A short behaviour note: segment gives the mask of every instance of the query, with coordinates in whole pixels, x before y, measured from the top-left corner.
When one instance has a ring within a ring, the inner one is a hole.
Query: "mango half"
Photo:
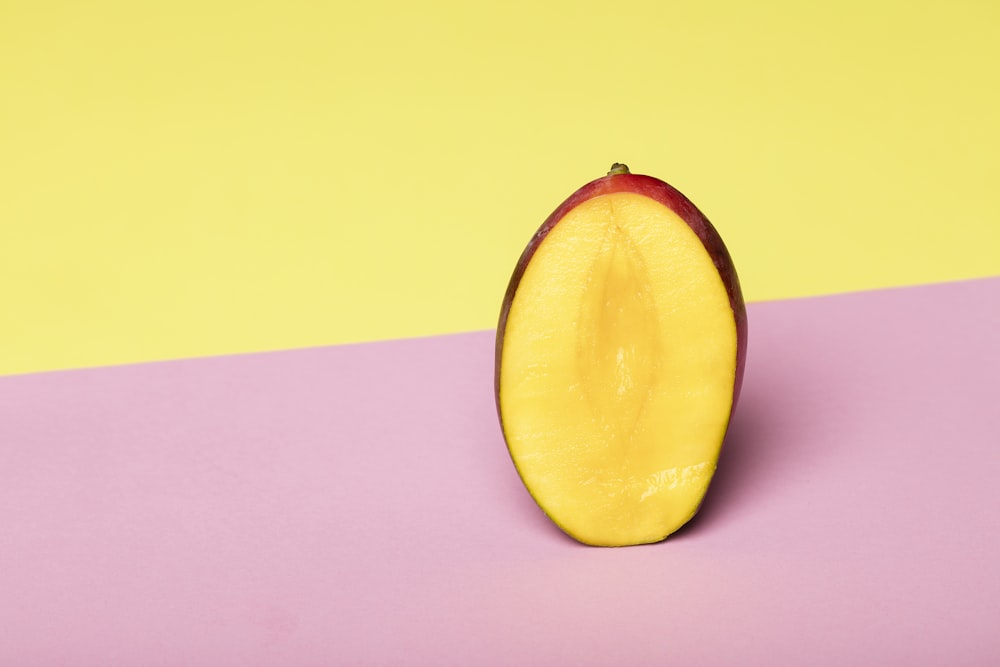
[[[659,179],[632,173],[617,163],[608,175],[582,186],[548,217],[530,241],[515,267],[502,306],[496,338],[495,392],[499,417],[510,456],[525,487],[543,511],[570,537],[589,545],[620,546],[661,541],[694,517],[709,486],[741,387],[747,348],[746,311],[734,265],[722,239],[707,218],[680,192]]]

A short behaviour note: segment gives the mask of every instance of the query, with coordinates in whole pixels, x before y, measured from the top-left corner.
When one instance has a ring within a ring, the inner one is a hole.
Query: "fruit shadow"
[[[750,511],[780,485],[780,477],[801,465],[802,448],[790,446],[799,440],[795,431],[801,426],[789,420],[791,409],[809,390],[787,375],[781,365],[748,368],[748,379],[733,414],[720,455],[717,470],[696,516],[668,539],[688,538],[708,530],[714,530],[727,521],[732,521]]]
[[[763,448],[767,438],[768,417],[763,405],[743,405],[732,419],[719,460],[718,467],[709,489],[697,514],[670,538],[677,539],[693,535],[710,529],[721,522],[736,507],[744,507],[748,501],[752,503],[753,490],[765,483],[768,476],[770,454]]]

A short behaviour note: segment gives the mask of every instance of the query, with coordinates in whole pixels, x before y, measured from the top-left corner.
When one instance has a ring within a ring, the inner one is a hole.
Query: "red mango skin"
[[[612,172],[581,187],[553,211],[536,232],[519,258],[507,288],[499,317],[495,351],[495,398],[502,429],[503,421],[500,411],[500,374],[504,335],[509,313],[518,285],[534,253],[550,232],[573,208],[594,197],[621,192],[644,195],[662,204],[677,214],[695,233],[712,259],[727,291],[734,316],[737,333],[737,358],[731,415],[737,404],[743,380],[747,350],[748,325],[745,305],[738,277],[730,255],[721,237],[708,219],[696,206],[674,187],[654,177],[628,173],[617,173],[613,166]]]

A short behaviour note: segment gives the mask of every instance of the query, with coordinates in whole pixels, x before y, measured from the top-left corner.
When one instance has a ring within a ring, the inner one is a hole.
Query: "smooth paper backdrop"
[[[1000,470],[994,385],[1000,366],[995,350],[1000,278],[988,280],[755,304],[748,311],[755,325],[746,381],[713,484],[695,521],[662,544],[616,549],[589,548],[572,541],[543,516],[520,483],[503,444],[493,402],[491,332],[0,378],[0,591],[1,665],[107,667],[199,665],[527,665],[885,666],[994,665],[1000,652],[995,620],[1000,616],[1000,522],[996,486]]]

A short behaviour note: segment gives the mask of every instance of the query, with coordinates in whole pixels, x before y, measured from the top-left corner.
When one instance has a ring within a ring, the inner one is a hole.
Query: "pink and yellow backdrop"
[[[991,619],[1000,617],[997,524],[996,332],[1000,324],[1000,78],[1000,5],[987,2],[694,3],[230,2],[14,2],[0,4],[0,567],[0,662],[12,664],[558,664],[665,664],[821,664],[875,657],[885,664],[980,664],[1000,654]],[[672,182],[712,219],[730,246],[751,308],[748,380],[705,517],[672,542],[629,550],[587,550],[547,526],[516,482],[492,413],[491,329],[514,261],[536,227],[565,196],[616,161]]]

